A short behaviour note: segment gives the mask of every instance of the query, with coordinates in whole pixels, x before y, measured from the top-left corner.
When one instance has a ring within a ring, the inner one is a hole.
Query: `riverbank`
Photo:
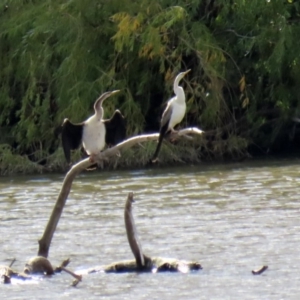
[[[238,162],[247,161],[256,161],[287,158],[296,158],[300,156],[300,151],[298,152],[296,148],[292,151],[288,152],[284,151],[280,152],[263,152],[253,151],[251,148],[237,151],[225,152],[221,155],[217,155],[211,151],[200,139],[192,143],[189,141],[179,141],[175,144],[168,142],[164,142],[159,158],[159,162],[149,167],[148,162],[155,150],[156,142],[150,142],[144,143],[125,150],[102,164],[99,169],[110,171],[111,170],[135,170],[151,168],[163,168],[196,165],[200,165]],[[14,154],[10,147],[2,147],[0,159],[0,176],[46,174],[65,174],[70,168],[66,162],[61,146],[52,154],[45,157],[39,161],[34,162],[26,155],[22,155]],[[82,150],[72,152],[72,164],[75,164],[86,157]]]

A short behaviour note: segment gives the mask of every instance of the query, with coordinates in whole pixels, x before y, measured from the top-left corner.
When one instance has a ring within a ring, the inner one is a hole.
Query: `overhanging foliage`
[[[92,111],[93,102],[100,93],[107,90],[122,89],[122,96],[105,102],[105,113],[108,118],[115,108],[119,108],[128,119],[128,135],[149,131],[157,131],[163,106],[172,94],[172,85],[174,78],[179,71],[191,68],[192,72],[184,84],[187,96],[187,116],[182,125],[196,125],[209,132],[206,141],[198,146],[200,156],[209,153],[209,157],[221,157],[245,153],[249,145],[257,144],[259,148],[267,151],[289,134],[288,142],[297,139],[300,135],[289,135],[294,125],[290,119],[299,111],[300,84],[299,23],[300,8],[297,1],[289,0],[248,1],[202,0],[185,1],[153,0],[133,1],[75,0],[71,1],[53,0],[10,0],[0,3],[0,144],[9,144],[17,154],[28,155],[31,160],[47,163],[47,159],[59,146],[59,141],[55,135],[55,130],[66,116],[75,122],[84,120]]]

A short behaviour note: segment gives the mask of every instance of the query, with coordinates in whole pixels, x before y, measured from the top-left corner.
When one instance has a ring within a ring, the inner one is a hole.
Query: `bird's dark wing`
[[[160,132],[158,142],[155,152],[150,162],[151,163],[155,163],[157,160],[158,156],[162,143],[163,139],[165,136],[168,129],[168,122],[166,123],[162,126],[161,125]]]
[[[124,117],[119,110],[116,110],[111,118],[103,121],[105,125],[106,129],[106,137],[105,137],[107,145],[112,146],[117,144],[123,141],[126,137],[126,121]]]
[[[62,143],[65,156],[66,159],[69,164],[70,162],[70,151],[76,149],[80,146],[82,140],[83,128],[84,124],[83,123],[75,124],[71,123],[68,119],[65,119],[62,125],[62,132],[61,130],[62,136]]]
[[[169,122],[171,117],[172,111],[171,102],[169,101],[166,108],[163,113],[161,121],[160,131],[158,143],[154,154],[150,162],[151,163],[155,163],[157,160],[158,156],[162,143],[163,139],[166,134],[166,133],[168,130]]]
[[[172,109],[171,102],[169,101],[166,108],[163,113],[161,120],[161,128],[163,127],[168,123],[169,123],[171,117],[172,111]]]

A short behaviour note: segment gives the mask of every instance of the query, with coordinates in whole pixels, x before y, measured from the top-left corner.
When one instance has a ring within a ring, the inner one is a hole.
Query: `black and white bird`
[[[62,142],[65,157],[68,163],[70,163],[70,151],[76,149],[82,144],[86,152],[90,157],[91,161],[93,161],[94,156],[104,149],[106,143],[112,145],[116,144],[125,139],[126,127],[124,118],[118,109],[116,110],[112,118],[107,120],[103,120],[104,111],[102,105],[104,100],[113,95],[119,92],[119,90],[114,90],[116,91],[105,92],[95,101],[94,106],[95,114],[90,117],[84,122],[75,124],[66,119],[65,118],[61,128]]]
[[[181,122],[184,117],[186,110],[185,92],[181,86],[179,86],[179,83],[184,76],[191,71],[190,69],[186,71],[179,73],[176,77],[174,81],[173,89],[174,89],[175,96],[168,101],[167,106],[163,113],[161,120],[159,138],[155,153],[152,158],[151,162],[154,163],[157,161],[162,142],[167,132],[172,131],[170,132],[175,132],[174,127]]]

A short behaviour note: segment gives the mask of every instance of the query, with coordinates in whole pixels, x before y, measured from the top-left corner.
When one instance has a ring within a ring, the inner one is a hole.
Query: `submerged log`
[[[0,265],[0,275],[1,283],[7,284],[11,283],[11,277],[18,274],[18,273],[13,271],[10,267],[6,266],[4,266]]]
[[[67,200],[74,179],[79,173],[88,168],[92,166],[96,162],[91,162],[89,158],[86,158],[78,163],[72,167],[66,175],[64,179],[63,184],[57,199],[49,220],[46,226],[44,233],[39,242],[38,256],[48,257],[50,245],[55,231]],[[122,149],[126,148],[131,147],[139,143],[152,140],[157,140],[160,134],[156,133],[154,134],[149,134],[136,136],[128,139],[120,143],[113,147],[106,149],[98,154],[94,159],[99,163],[111,157],[119,154]],[[201,135],[203,131],[197,128],[193,127],[194,128],[187,128],[171,133],[170,138],[176,138],[182,136],[187,137],[191,134]]]
[[[0,277],[1,283],[11,283],[11,278],[17,278],[15,279],[25,280],[32,279],[31,275],[52,275],[58,272],[64,271],[75,277],[78,282],[71,284],[75,287],[82,279],[81,275],[78,275],[69,270],[65,268],[69,263],[71,259],[67,259],[62,262],[61,265],[55,268],[52,266],[49,260],[41,256],[37,256],[30,259],[26,264],[24,269],[22,273],[15,272],[10,266],[0,266]]]
[[[38,256],[31,258],[26,264],[24,269],[24,273],[27,274],[34,274],[53,275],[54,273],[54,269],[52,266],[52,265],[48,259],[42,256]]]
[[[11,282],[11,278],[5,274],[3,274],[3,276],[2,274],[0,278],[1,282],[1,283],[6,284],[10,284]]]
[[[22,273],[19,273],[14,270],[9,266],[0,266],[0,277],[1,283],[7,284],[11,283],[11,278],[15,278],[23,280],[31,279],[31,277],[26,274]]]
[[[52,275],[55,273],[61,272],[70,262],[70,259],[67,259],[62,262],[58,267],[53,267],[49,260],[46,258],[42,256],[38,256],[31,258],[26,264],[23,272],[26,274],[35,274]]]
[[[103,271],[107,273],[111,273],[134,272],[150,272],[155,273],[160,272],[171,271],[185,273],[202,269],[202,265],[198,262],[188,261],[171,258],[156,257],[152,257],[148,259],[148,263],[142,268],[137,264],[136,260],[132,260],[124,261],[113,263],[102,268],[98,269],[90,270],[90,273],[99,271]]]
[[[197,262],[181,260],[171,258],[153,257],[146,256],[143,252],[140,242],[138,238],[137,232],[132,212],[132,204],[134,201],[133,197],[133,193],[129,193],[127,199],[125,206],[124,214],[125,222],[125,226],[129,244],[135,258],[135,260],[130,260],[118,262],[113,263],[105,266],[101,266],[89,269],[87,273],[101,272],[105,272],[109,273],[114,272],[118,273],[127,272],[151,272],[153,273],[167,271],[174,271],[179,272],[186,273],[190,271],[202,269],[201,264]]]
[[[17,278],[15,279],[25,280],[32,279],[31,275],[35,274],[36,275],[44,275],[48,276],[58,272],[64,271],[75,277],[78,282],[74,285],[74,281],[72,285],[75,286],[82,280],[82,277],[65,268],[69,263],[70,259],[64,260],[58,267],[54,268],[53,267],[48,259],[38,256],[30,259],[26,264],[24,269],[22,273],[18,273],[11,268],[12,262],[10,266],[0,266],[0,277],[1,283],[11,283],[11,278]]]

